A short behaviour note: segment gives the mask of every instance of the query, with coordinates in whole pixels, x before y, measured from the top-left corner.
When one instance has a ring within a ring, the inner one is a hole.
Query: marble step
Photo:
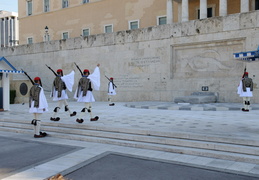
[[[228,160],[251,163],[259,163],[259,156],[257,155],[251,155],[239,153],[227,152],[215,150],[211,150],[198,148],[169,145],[152,143],[142,142],[131,141],[118,139],[114,139],[102,137],[96,137],[80,135],[63,133],[57,132],[52,132],[48,135],[51,137],[66,139],[72,140],[92,142],[99,143],[116,145],[128,147],[132,147],[146,149],[168,152],[184,154],[200,156]],[[19,133],[32,134],[32,130],[30,130],[26,128],[22,129],[23,128],[7,127],[0,127],[0,130],[3,131],[14,132]],[[235,146],[237,147],[235,148],[243,148],[241,147]]]
[[[67,128],[71,129],[86,130],[92,130],[98,132],[98,131],[103,132],[111,132],[116,133],[140,135],[156,137],[171,138],[180,139],[184,139],[198,141],[212,142],[238,145],[242,145],[255,147],[259,147],[259,140],[246,138],[227,137],[218,135],[211,135],[192,133],[180,132],[176,132],[158,131],[141,129],[131,128],[118,127],[114,126],[110,127],[102,125],[96,126],[98,125],[82,124],[67,124],[60,122],[43,122],[42,124],[42,128],[51,127]],[[0,119],[0,126],[17,126],[28,125],[28,129],[32,129],[30,122],[31,121],[21,120],[6,120]]]
[[[139,134],[133,134],[125,132],[114,132],[101,130],[97,130],[92,128],[86,129],[81,127],[77,128],[65,125],[62,128],[62,124],[58,124],[58,126],[52,126],[54,125],[48,126],[46,125],[42,127],[42,130],[47,132],[51,134],[53,132],[57,133],[78,135],[92,137],[109,138],[107,139],[121,140],[150,143],[156,144],[169,145],[183,147],[189,147],[203,149],[221,151],[227,152],[247,154],[254,155],[259,155],[259,150],[257,146],[243,145],[236,144],[230,143],[232,144],[225,143],[208,141],[188,139],[189,138],[180,138],[165,136],[158,136],[147,134],[149,135]],[[21,123],[1,122],[0,125],[6,127],[23,129],[32,130],[32,125],[27,123]]]

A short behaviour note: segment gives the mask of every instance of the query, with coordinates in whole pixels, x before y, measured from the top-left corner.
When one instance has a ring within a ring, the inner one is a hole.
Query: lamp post
[[[48,29],[49,31],[48,26],[46,26],[45,29],[45,35],[44,39],[45,37],[45,42],[48,41],[49,41],[49,36]]]

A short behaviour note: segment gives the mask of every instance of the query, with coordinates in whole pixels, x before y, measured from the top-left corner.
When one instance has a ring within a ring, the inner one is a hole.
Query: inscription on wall
[[[159,56],[155,56],[153,57],[145,57],[131,58],[131,60],[129,64],[129,66],[138,67],[144,67],[149,66],[153,64],[160,63],[160,58]]]
[[[117,78],[116,79],[114,82],[118,88],[140,88],[144,86],[142,85],[144,84],[140,83],[139,77],[134,77],[127,75],[123,75]]]

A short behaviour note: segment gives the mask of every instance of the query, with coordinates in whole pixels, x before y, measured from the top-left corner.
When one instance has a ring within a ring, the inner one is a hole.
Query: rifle
[[[246,71],[246,67],[245,65],[244,72],[242,78],[244,78]]]
[[[112,81],[105,75],[106,78],[111,82],[112,82],[113,85],[113,86],[117,88],[117,87],[113,82],[114,81]]]
[[[34,84],[34,82],[26,72],[22,69],[21,69],[24,73],[29,79],[31,82],[33,86]]]
[[[50,68],[46,63],[45,65],[55,74],[53,75],[57,76],[57,74],[52,68],[51,70],[51,66]]]
[[[80,72],[81,74],[82,77],[83,75],[83,73],[77,64],[74,62],[75,65]]]

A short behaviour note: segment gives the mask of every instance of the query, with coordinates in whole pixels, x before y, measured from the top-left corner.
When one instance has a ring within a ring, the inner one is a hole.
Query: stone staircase
[[[59,122],[43,122],[42,131],[46,131],[52,137],[67,139],[108,144],[131,147],[147,149],[192,155],[216,158],[235,161],[253,163],[259,164],[259,140],[228,138],[217,136],[210,136],[198,134],[174,132],[165,132],[125,128],[115,127],[97,126],[81,124],[63,124]],[[32,127],[29,121],[15,120],[9,120],[0,119],[0,131],[5,131],[18,133],[33,134]]]

